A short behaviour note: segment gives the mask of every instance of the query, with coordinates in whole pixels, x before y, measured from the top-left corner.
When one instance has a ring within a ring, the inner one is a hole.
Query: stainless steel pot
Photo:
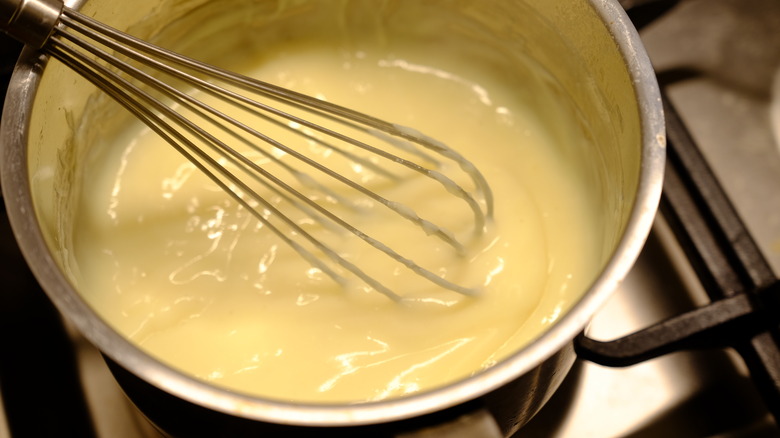
[[[2,146],[2,186],[8,214],[20,246],[38,280],[57,307],[103,353],[128,394],[154,423],[174,436],[236,436],[266,432],[348,436],[424,436],[471,433],[475,436],[508,436],[529,420],[555,391],[575,359],[571,343],[630,270],[651,228],[661,191],[665,150],[664,124],[656,78],[636,32],[616,0],[430,0],[425,2],[381,1],[381,6],[365,1],[337,2],[346,17],[360,17],[362,13],[385,14],[384,22],[418,11],[436,11],[440,22],[461,17],[473,25],[459,30],[474,41],[488,41],[508,56],[529,61],[540,67],[554,97],[566,100],[587,133],[576,152],[592,162],[591,177],[601,203],[604,247],[602,270],[584,295],[556,324],[529,345],[485,371],[442,388],[399,399],[354,405],[316,405],[271,401],[230,392],[182,374],[153,359],[118,334],[83,301],[67,273],[66,232],[61,215],[68,210],[62,194],[73,175],[71,166],[78,147],[71,142],[79,119],[95,93],[88,83],[29,49],[24,52],[14,74],[6,100],[0,135]],[[217,17],[210,9],[250,8],[243,21],[336,3],[310,0],[257,2],[233,0],[212,3],[202,0],[119,2],[108,0],[89,0],[80,5],[83,11],[121,29],[132,27],[136,34],[155,35],[162,27],[173,33],[193,35],[186,26],[166,26],[184,17]]]

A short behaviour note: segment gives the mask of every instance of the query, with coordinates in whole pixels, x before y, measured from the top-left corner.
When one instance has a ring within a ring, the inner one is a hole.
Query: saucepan
[[[19,244],[38,281],[63,315],[100,350],[128,396],[158,429],[171,436],[264,436],[268,435],[357,436],[510,436],[529,420],[554,393],[576,360],[572,342],[630,271],[650,231],[660,198],[665,154],[664,122],[657,81],[637,33],[621,6],[613,0],[431,0],[320,1],[315,0],[219,1],[194,0],[117,2],[110,0],[88,0],[70,5],[115,27],[146,37],[162,32],[183,38],[220,38],[220,32],[274,17],[322,8],[341,9],[349,19],[368,27],[378,17],[389,22],[401,15],[429,21],[435,31],[458,31],[475,42],[508,56],[534,63],[554,98],[566,101],[583,134],[574,151],[587,161],[600,213],[599,239],[603,242],[598,271],[581,297],[540,336],[489,368],[445,386],[408,396],[376,402],[323,405],[269,400],[221,388],[182,373],[158,361],[120,335],[84,301],[67,274],[67,229],[61,214],[69,208],[62,194],[75,176],[72,165],[79,147],[73,139],[90,137],[90,125],[81,119],[100,94],[90,84],[30,48],[24,50],[10,83],[2,121],[2,188],[9,217]],[[92,123],[111,123],[95,118]]]

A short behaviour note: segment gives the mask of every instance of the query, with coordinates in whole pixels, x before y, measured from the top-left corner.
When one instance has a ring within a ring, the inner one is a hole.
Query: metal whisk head
[[[465,257],[468,241],[483,234],[492,216],[493,202],[489,186],[474,165],[449,147],[412,129],[389,123],[347,108],[195,61],[118,31],[63,6],[58,0],[0,0],[0,25],[8,33],[54,57],[96,85],[151,128],[276,235],[317,268],[341,284],[354,275],[375,290],[397,301],[401,297],[389,286],[368,272],[341,245],[345,235],[387,256],[390,262],[442,288],[471,296],[478,290],[455,283],[418,264],[413,257],[393,250],[394,232],[379,239],[355,224],[391,216],[393,221],[403,223],[407,230],[398,239],[434,238],[444,243],[454,257]],[[395,198],[397,186],[422,179],[425,189],[440,192],[432,195],[456,198],[469,219],[470,230],[452,230],[440,221],[454,212],[429,210],[422,216],[407,200]]]

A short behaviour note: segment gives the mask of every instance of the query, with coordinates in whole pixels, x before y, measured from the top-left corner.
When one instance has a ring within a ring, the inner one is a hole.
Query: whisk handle
[[[0,0],[0,30],[23,43],[34,48],[41,48],[45,44],[59,20],[63,7],[62,1],[58,0]]]

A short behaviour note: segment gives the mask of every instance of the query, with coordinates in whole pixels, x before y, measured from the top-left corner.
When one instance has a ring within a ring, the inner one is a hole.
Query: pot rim
[[[437,411],[475,399],[520,377],[572,342],[624,279],[638,257],[653,224],[661,193],[665,158],[665,129],[661,99],[654,71],[636,30],[617,0],[602,1],[590,0],[591,7],[611,31],[633,82],[640,117],[642,149],[640,177],[636,198],[622,238],[609,262],[584,296],[553,326],[524,348],[481,373],[440,388],[396,399],[349,405],[322,405],[276,401],[235,393],[182,374],[146,354],[116,332],[90,309],[60,271],[49,253],[35,216],[29,184],[26,153],[28,119],[46,59],[31,49],[25,48],[13,74],[6,98],[0,134],[0,181],[8,215],[17,241],[35,276],[49,297],[85,337],[114,361],[156,387],[188,401],[213,410],[253,420],[309,426],[350,426],[374,424],[405,419]]]

